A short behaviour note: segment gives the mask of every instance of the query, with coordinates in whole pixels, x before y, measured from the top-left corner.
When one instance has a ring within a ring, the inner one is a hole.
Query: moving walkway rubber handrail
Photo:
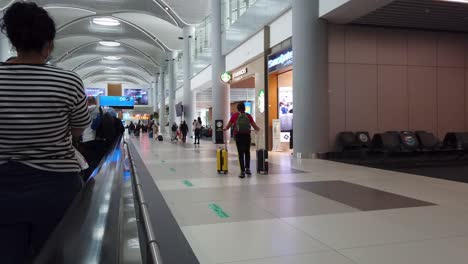
[[[134,161],[133,155],[127,143],[126,145],[128,154],[131,167],[134,184],[135,191],[136,195],[136,199],[138,203],[142,220],[144,226],[146,238],[146,245],[147,245],[151,255],[151,259],[148,263],[155,264],[161,264],[163,263],[159,246],[153,229],[148,210],[148,207],[143,194],[142,185],[139,177],[137,168]]]
[[[121,241],[122,203],[122,192],[125,181],[124,166],[125,159],[124,154],[123,142],[121,138],[110,152],[106,155],[96,172],[77,196],[63,218],[50,237],[48,241],[34,263],[39,264],[63,263],[72,264],[81,264],[122,263]]]

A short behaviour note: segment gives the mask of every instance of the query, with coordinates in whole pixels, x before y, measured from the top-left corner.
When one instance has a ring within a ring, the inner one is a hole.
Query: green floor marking
[[[166,163],[166,161],[165,160],[161,160],[161,163]]]
[[[220,218],[225,219],[223,218],[228,218],[230,217],[219,205],[215,204],[209,204],[209,208]]]
[[[193,187],[194,186],[192,182],[188,180],[184,180],[183,183],[185,186],[189,187]]]
[[[172,172],[176,172],[176,169],[174,168],[170,168],[171,173]]]

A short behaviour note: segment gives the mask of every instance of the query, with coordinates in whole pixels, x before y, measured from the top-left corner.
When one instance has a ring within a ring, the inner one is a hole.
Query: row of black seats
[[[414,132],[410,131],[388,131],[388,132],[376,134],[371,138],[368,132],[342,132],[338,134],[338,142],[342,151],[366,151],[389,152],[402,152],[456,150],[468,150],[468,133],[448,133],[445,137],[444,141],[442,143],[434,134],[424,131],[418,131]]]

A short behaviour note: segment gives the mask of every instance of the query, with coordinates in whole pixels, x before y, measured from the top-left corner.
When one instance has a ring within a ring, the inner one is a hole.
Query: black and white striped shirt
[[[46,65],[0,64],[0,164],[12,161],[20,162],[29,166],[42,170],[60,172],[75,172],[80,170],[71,141],[71,128],[83,128],[88,126],[90,122],[89,114],[87,108],[86,97],[81,79],[74,73]]]

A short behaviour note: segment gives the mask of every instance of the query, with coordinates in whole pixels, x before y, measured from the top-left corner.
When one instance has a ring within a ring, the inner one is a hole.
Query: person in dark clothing
[[[188,130],[188,126],[184,120],[180,126],[180,130],[182,134],[182,140],[185,144],[187,136],[187,135],[189,128]]]
[[[194,144],[200,144],[201,133],[202,127],[201,123],[201,119],[199,116],[199,118],[194,120],[193,125],[195,140]]]
[[[135,132],[134,135],[138,137],[140,136],[141,128],[141,122],[139,121],[135,128]]]
[[[241,172],[239,176],[241,178],[245,178],[246,175],[251,176],[250,165],[250,157],[251,135],[251,126],[257,131],[261,130],[260,129],[255,122],[250,114],[245,113],[245,104],[240,102],[237,106],[238,112],[232,115],[230,120],[224,129],[224,132],[228,130],[232,127],[234,127],[234,135],[239,156],[239,161]]]
[[[172,135],[171,136],[171,141],[178,141],[177,134],[178,127],[176,123],[174,122],[171,128]]]
[[[134,123],[132,121],[128,127],[128,131],[129,135],[132,135],[134,132],[136,128]]]

